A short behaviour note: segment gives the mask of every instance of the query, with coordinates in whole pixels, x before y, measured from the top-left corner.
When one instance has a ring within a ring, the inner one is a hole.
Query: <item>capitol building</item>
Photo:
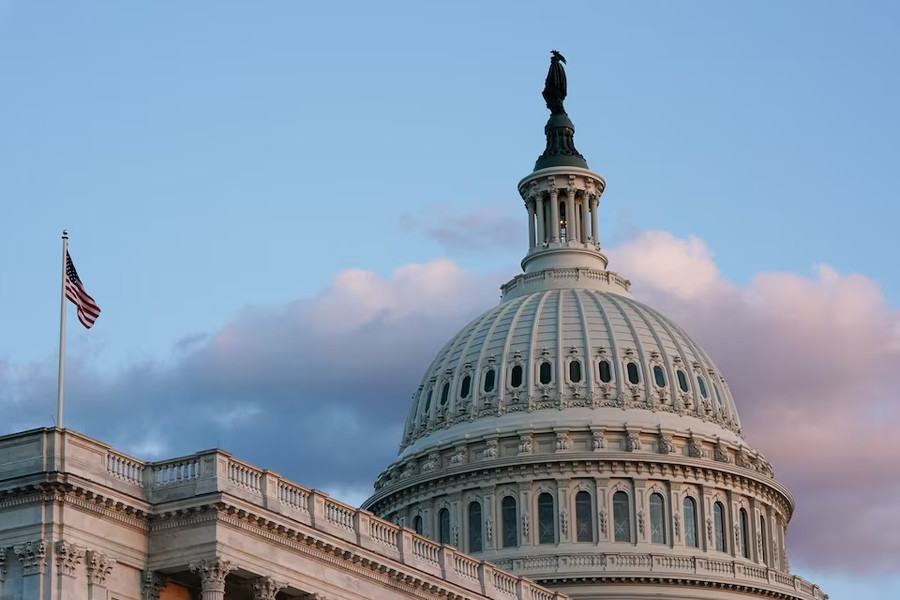
[[[567,87],[562,56],[555,52],[543,94],[551,115],[545,127],[546,148],[518,188],[527,218],[521,237],[528,242],[520,274],[501,286],[501,302],[467,324],[440,349],[415,389],[396,459],[377,476],[371,497],[358,509],[218,449],[149,463],[71,430],[44,428],[0,437],[0,600],[349,600],[405,598],[444,600],[689,600],[734,599],[826,600],[819,587],[791,573],[784,539],[795,505],[790,491],[774,478],[772,464],[745,440],[736,399],[713,359],[681,326],[631,296],[628,274],[611,271],[597,236],[605,181],[575,148],[575,127],[563,107]]]

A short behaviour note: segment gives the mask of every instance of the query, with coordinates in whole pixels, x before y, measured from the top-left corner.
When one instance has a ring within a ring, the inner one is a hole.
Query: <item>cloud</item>
[[[798,507],[789,528],[791,557],[802,565],[869,573],[897,572],[900,553],[900,528],[892,527],[900,486],[896,458],[900,453],[898,394],[900,387],[900,314],[889,306],[876,282],[857,274],[841,274],[825,264],[816,267],[811,278],[789,273],[759,273],[747,287],[739,287],[721,278],[708,249],[696,238],[682,240],[661,232],[645,232],[612,252],[613,264],[634,280],[634,293],[676,320],[708,350],[724,373],[734,395],[749,442],[772,459],[778,478],[794,493]]]
[[[522,236],[523,227],[528,224],[524,209],[518,216],[505,206],[481,206],[473,212],[465,213],[458,213],[443,205],[433,205],[414,215],[405,214],[400,217],[400,225],[406,229],[419,230],[427,237],[438,243],[448,252],[478,252],[493,248],[504,248],[515,249],[527,247],[527,240]]]
[[[185,336],[165,361],[136,363],[109,377],[92,367],[97,356],[69,357],[67,379],[67,425],[150,460],[220,446],[245,459],[308,485],[361,499],[377,473],[395,458],[409,400],[429,362],[445,342],[470,319],[497,302],[497,277],[470,274],[446,260],[403,266],[386,279],[358,268],[341,272],[320,294],[280,306],[247,308],[219,331]],[[772,460],[778,478],[794,492],[798,508],[789,528],[790,554],[795,565],[855,574],[899,573],[900,535],[894,524],[899,487],[895,457],[900,456],[898,393],[900,381],[900,319],[872,280],[819,265],[809,276],[786,273],[761,273],[748,286],[738,286],[722,277],[709,250],[699,238],[678,239],[664,232],[644,232],[610,251],[612,268],[633,279],[635,296],[672,317],[705,346],[725,374],[736,399],[749,442]],[[20,364],[0,361],[0,434],[50,424],[55,387],[55,364]]]
[[[371,487],[375,475],[395,457],[411,394],[439,347],[469,320],[497,301],[498,287],[495,277],[470,275],[448,260],[401,266],[388,279],[360,269],[342,271],[319,295],[275,307],[245,309],[221,330],[208,334],[190,334],[175,343],[173,355],[157,362],[140,362],[109,376],[94,367],[98,352],[86,358],[70,355],[67,362],[66,425],[148,459],[185,454],[212,447],[224,447],[247,461],[268,467],[309,486],[357,490]],[[56,384],[55,363],[21,365],[0,361],[0,411],[11,416],[2,420],[0,434],[52,424]]]

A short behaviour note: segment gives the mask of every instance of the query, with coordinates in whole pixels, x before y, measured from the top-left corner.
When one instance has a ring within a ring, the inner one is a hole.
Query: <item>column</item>
[[[559,224],[560,219],[559,210],[559,197],[555,187],[551,187],[549,195],[550,207],[550,216],[551,224],[549,232],[550,234],[548,238],[550,242],[559,242],[560,227]]]
[[[92,550],[88,550],[85,558],[88,580],[89,600],[106,600],[108,596],[106,585],[107,578],[110,576],[116,563],[117,562],[101,552]]]
[[[200,600],[224,600],[225,596],[225,579],[228,574],[233,568],[230,561],[217,558],[212,560],[206,560],[195,562],[190,564],[190,570],[199,574],[201,581],[201,589]]]
[[[569,187],[567,191],[567,195],[566,210],[567,214],[566,221],[566,238],[567,242],[573,241],[577,241],[578,237],[577,230],[577,218],[575,214],[575,188]]]
[[[599,203],[599,196],[592,196],[589,201],[591,208],[591,224],[592,236],[594,244],[599,245],[597,212]]]
[[[86,549],[65,540],[59,540],[55,545],[57,572],[59,589],[57,599],[62,600],[78,600],[83,597],[75,588],[78,568],[85,557]]]
[[[535,228],[535,205],[536,201],[535,198],[529,198],[527,202],[528,218],[529,249],[534,248],[536,243]]]
[[[546,241],[548,240],[547,227],[545,221],[545,203],[543,196],[539,194],[535,198],[535,210],[537,214],[537,243],[542,245]]]
[[[46,562],[49,545],[47,540],[39,539],[14,546],[13,550],[22,564],[23,598],[44,598],[44,574],[46,570]]]
[[[142,584],[142,600],[159,600],[161,589],[165,587],[167,581],[166,577],[159,573],[154,571],[145,571],[144,574]]]
[[[7,560],[7,553],[6,548],[0,547],[0,598],[4,598],[3,585],[5,581],[5,577],[8,570],[6,562]]]
[[[275,600],[276,595],[282,586],[278,584],[270,577],[263,576],[255,579],[251,582],[251,596],[252,600]]]
[[[578,221],[581,225],[581,241],[586,244],[590,238],[588,234],[588,216],[590,213],[590,209],[588,206],[588,199],[587,192],[585,192],[581,197],[581,219]]]

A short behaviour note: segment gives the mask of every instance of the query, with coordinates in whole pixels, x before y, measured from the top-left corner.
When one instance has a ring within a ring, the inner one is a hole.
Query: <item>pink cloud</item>
[[[856,274],[843,274],[821,264],[810,278],[788,273],[759,273],[747,287],[737,286],[720,277],[711,253],[699,239],[680,240],[664,232],[647,232],[612,251],[612,266],[633,280],[635,295],[672,317],[705,346],[724,373],[734,394],[748,441],[772,460],[778,479],[787,484],[797,499],[797,509],[789,529],[791,557],[802,564],[861,572],[897,572],[900,567],[900,527],[896,526],[896,500],[900,487],[897,458],[900,454],[900,413],[896,399],[900,388],[900,313],[889,306],[876,282]]]

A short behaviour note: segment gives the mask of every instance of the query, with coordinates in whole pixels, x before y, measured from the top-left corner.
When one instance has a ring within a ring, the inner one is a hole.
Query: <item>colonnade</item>
[[[599,194],[583,191],[579,193],[574,189],[558,192],[553,188],[549,193],[539,193],[526,198],[526,205],[529,216],[529,250],[543,244],[576,242],[584,244],[597,243],[598,235],[598,225],[597,210],[599,202]]]

